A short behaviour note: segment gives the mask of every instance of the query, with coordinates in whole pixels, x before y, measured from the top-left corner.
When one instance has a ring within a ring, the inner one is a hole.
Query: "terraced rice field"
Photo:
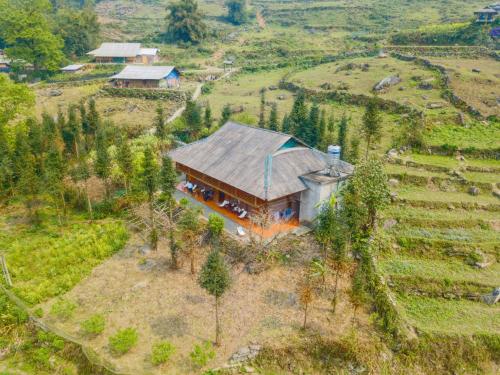
[[[500,285],[500,200],[492,192],[500,181],[498,172],[499,162],[495,160],[473,160],[459,161],[452,157],[412,154],[401,157],[406,162],[419,163],[413,166],[386,164],[386,170],[390,177],[399,181],[397,185],[393,183],[392,191],[398,194],[397,202],[385,211],[383,220],[385,231],[393,239],[389,251],[379,257],[379,267],[396,299],[405,320],[420,332],[447,334],[500,334],[500,306],[486,304],[481,298]],[[466,191],[472,185],[481,183],[490,185],[492,189],[481,189],[480,195],[474,196]],[[458,181],[447,170],[465,169],[466,182]]]

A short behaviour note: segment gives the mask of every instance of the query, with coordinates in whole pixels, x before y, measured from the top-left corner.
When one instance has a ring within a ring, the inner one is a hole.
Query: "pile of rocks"
[[[262,348],[263,347],[259,344],[255,343],[252,343],[249,345],[241,348],[230,357],[229,362],[231,364],[237,364],[245,362],[254,359],[259,353]]]

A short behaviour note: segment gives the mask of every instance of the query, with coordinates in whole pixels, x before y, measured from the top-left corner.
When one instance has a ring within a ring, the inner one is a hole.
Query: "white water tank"
[[[340,159],[341,149],[341,147],[337,145],[329,145],[327,149],[327,154],[331,156],[334,159]]]

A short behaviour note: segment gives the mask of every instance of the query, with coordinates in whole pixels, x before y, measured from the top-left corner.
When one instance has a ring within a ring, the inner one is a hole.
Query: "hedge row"
[[[458,209],[473,210],[483,210],[492,212],[496,212],[500,211],[500,204],[487,203],[467,202],[451,202],[437,201],[419,200],[399,198],[397,197],[395,201],[405,205],[409,205],[413,207],[417,207],[433,209],[451,209],[453,205],[453,207]]]
[[[186,100],[186,92],[178,90],[162,89],[151,89],[129,88],[117,88],[109,86],[102,87],[102,92],[107,96],[116,97],[137,98],[153,100],[172,100],[178,102],[182,102]]]
[[[388,178],[394,178],[402,182],[400,183],[418,186],[426,186],[431,183],[436,186],[442,191],[447,191],[447,187],[451,185],[459,191],[466,192],[473,186],[478,187],[483,192],[491,193],[493,190],[493,184],[489,183],[468,181],[464,179],[453,178],[449,178],[434,176],[429,177],[409,174],[405,173],[388,173]]]
[[[403,251],[412,256],[423,256],[427,258],[434,257],[440,259],[448,257],[457,257],[466,260],[472,259],[478,251],[486,254],[490,254],[498,258],[500,249],[500,242],[489,242],[481,243],[473,242],[467,243],[463,241],[456,241],[418,237],[401,236],[397,238],[397,243],[400,247],[399,251]]]
[[[312,89],[303,88],[291,82],[287,82],[285,79],[280,82],[279,87],[282,89],[293,92],[302,91],[309,98],[320,102],[333,101],[360,106],[366,106],[368,102],[374,100],[381,110],[387,111],[392,113],[401,114],[408,114],[417,116],[421,116],[423,113],[410,106],[398,103],[398,102],[377,97],[361,94],[354,94],[343,91],[319,91]]]
[[[241,72],[254,72],[271,70],[292,67],[304,69],[313,67],[319,65],[350,58],[371,57],[376,56],[379,51],[371,49],[369,50],[364,50],[344,53],[336,55],[331,55],[311,56],[300,58],[292,58],[273,63],[252,65],[248,65],[241,67]]]

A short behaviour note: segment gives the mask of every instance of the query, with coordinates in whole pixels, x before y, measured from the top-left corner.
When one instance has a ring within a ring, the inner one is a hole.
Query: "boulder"
[[[381,91],[387,88],[395,85],[401,82],[401,78],[397,76],[390,76],[383,79],[378,83],[374,86],[374,91]]]
[[[432,84],[433,83],[427,82],[424,81],[419,84],[418,88],[422,90],[432,90],[434,88]]]
[[[284,94],[280,94],[277,98],[279,100],[286,100],[286,96]]]
[[[392,149],[387,152],[387,156],[390,158],[394,158],[398,157],[398,151],[394,149]]]
[[[269,90],[274,91],[274,90],[278,90],[278,87],[275,85],[271,85],[270,87],[269,85]]]
[[[472,72],[476,73],[480,73],[482,71],[478,68],[474,68],[473,67]]]
[[[444,107],[445,106],[444,103],[438,102],[431,102],[433,103],[428,103],[426,106],[427,109],[439,109]]]
[[[54,97],[61,96],[62,94],[62,90],[58,89],[51,89],[48,93],[49,96]]]
[[[398,194],[395,192],[391,192],[390,195],[391,202],[393,202],[393,203],[397,201],[398,197]]]
[[[399,180],[395,179],[396,178],[392,178],[388,180],[388,182],[389,186],[393,187],[397,187],[399,184]]]
[[[479,188],[475,186],[471,186],[468,191],[469,194],[475,196],[479,195],[480,194],[480,190]]]

